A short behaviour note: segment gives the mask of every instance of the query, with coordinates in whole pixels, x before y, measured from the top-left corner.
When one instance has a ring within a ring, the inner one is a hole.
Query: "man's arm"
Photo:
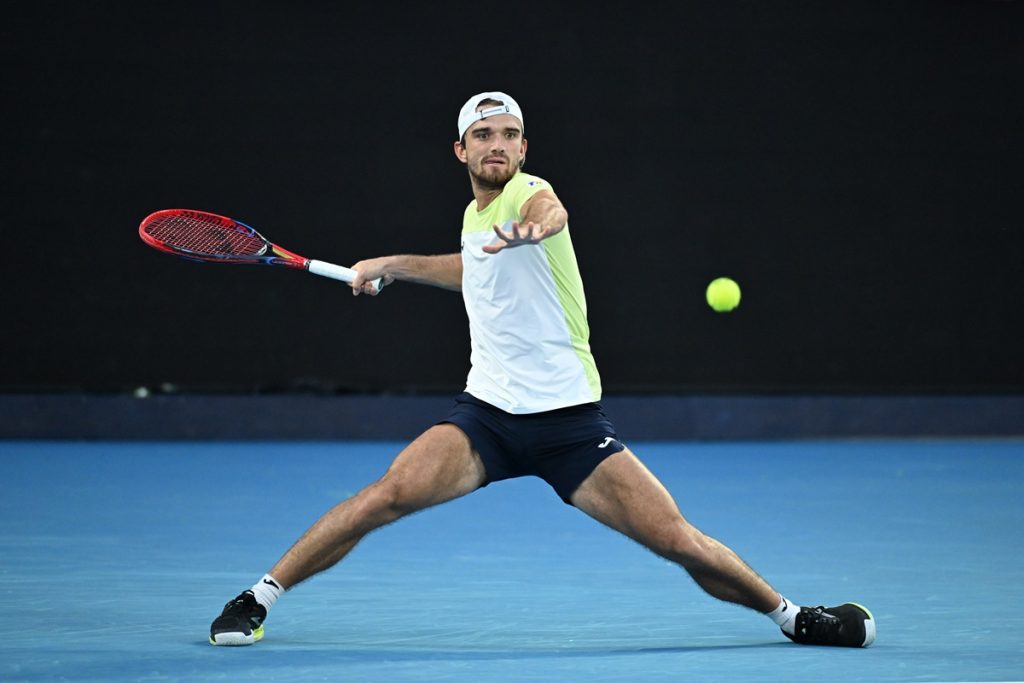
[[[376,295],[377,293],[369,282],[379,277],[383,278],[382,284],[387,285],[398,280],[434,286],[455,291],[461,291],[462,273],[463,269],[461,255],[457,253],[427,256],[415,255],[394,255],[360,261],[351,267],[359,273],[351,285],[354,296],[363,293]]]
[[[522,221],[513,222],[509,232],[503,232],[498,224],[493,226],[494,231],[502,241],[496,244],[484,246],[483,250],[487,253],[497,253],[505,248],[537,243],[560,232],[566,225],[568,218],[566,210],[556,195],[550,190],[539,190],[522,205]]]

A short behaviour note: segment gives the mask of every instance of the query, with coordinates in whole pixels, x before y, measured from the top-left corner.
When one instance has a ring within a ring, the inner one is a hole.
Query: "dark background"
[[[458,250],[461,212],[471,197],[468,179],[452,153],[458,107],[475,91],[505,89],[523,105],[530,148],[527,170],[549,179],[566,205],[588,295],[593,345],[607,392],[730,392],[1019,393],[1024,387],[1020,197],[1024,6],[1016,2],[705,2],[660,4],[364,3],[348,7],[318,2],[21,3],[0,28],[4,103],[3,143],[0,392],[123,391],[141,385],[193,391],[444,392],[461,389],[468,366],[468,332],[459,295],[400,283],[378,298],[354,297],[340,284],[289,270],[192,264],[149,250],[137,237],[138,222],[154,209],[203,208],[249,222],[273,240],[304,255],[345,264],[386,253],[443,253]],[[703,301],[705,283],[724,274],[743,286],[743,305],[731,314],[714,314]]]

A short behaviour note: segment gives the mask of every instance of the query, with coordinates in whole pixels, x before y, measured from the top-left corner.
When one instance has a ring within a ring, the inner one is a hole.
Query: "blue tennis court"
[[[416,515],[370,535],[342,565],[294,589],[273,608],[264,641],[251,648],[214,648],[205,643],[210,622],[227,600],[254,582],[319,514],[379,476],[402,444],[395,442],[0,442],[0,574],[4,618],[0,622],[0,678],[6,681],[329,680],[364,681],[796,681],[1004,681],[1024,678],[1024,496],[1024,442],[1019,440],[821,441],[788,442],[657,442],[629,444],[670,489],[691,522],[729,545],[788,597],[808,605],[856,600],[869,606],[878,620],[878,640],[866,651],[791,645],[764,617],[708,598],[678,569],[565,505],[538,479],[498,483],[458,501]]]

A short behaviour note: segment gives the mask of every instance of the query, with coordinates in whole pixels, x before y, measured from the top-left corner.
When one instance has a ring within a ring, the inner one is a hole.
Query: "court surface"
[[[126,443],[0,442],[0,681],[274,681],[280,680],[377,681],[999,681],[1024,679],[1024,440],[830,441],[751,443],[630,443],[666,485],[692,523],[729,545],[788,597],[804,604],[833,604],[852,599],[871,607],[878,621],[878,641],[867,650],[802,647],[789,643],[765,617],[709,598],[679,569],[566,506],[537,478],[498,483],[465,498],[416,515],[370,535],[340,566],[288,592],[272,610],[263,642],[248,648],[216,648],[207,644],[208,626],[227,600],[257,580],[317,516],[380,475],[402,444],[386,442],[286,443]]]

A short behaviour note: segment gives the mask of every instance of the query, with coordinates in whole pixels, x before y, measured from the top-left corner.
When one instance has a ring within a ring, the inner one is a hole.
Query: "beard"
[[[487,166],[481,163],[480,170],[475,170],[470,166],[467,167],[473,183],[477,187],[484,190],[502,190],[507,183],[516,173],[519,169],[518,165],[512,164],[510,160],[506,159],[507,164],[501,167]]]

